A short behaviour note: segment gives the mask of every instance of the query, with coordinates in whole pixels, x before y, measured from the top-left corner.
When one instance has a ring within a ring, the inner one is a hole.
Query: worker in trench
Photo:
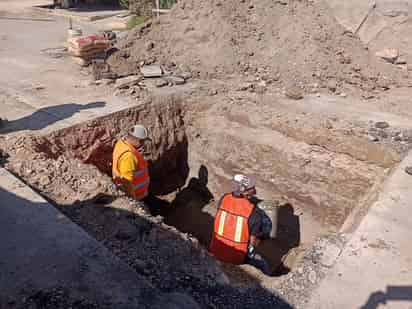
[[[270,275],[269,266],[262,256],[256,252],[256,248],[261,240],[269,237],[272,229],[270,218],[268,218],[262,210],[254,204],[253,199],[256,193],[256,178],[253,176],[239,175],[235,175],[233,179],[234,187],[233,192],[224,195],[220,200],[218,204],[218,211],[215,218],[214,229],[209,248],[209,251],[218,259],[224,262],[235,264],[249,264],[259,269],[265,274]]]
[[[145,143],[150,140],[147,128],[142,125],[138,124],[131,129],[127,135],[118,140],[115,145],[113,153],[112,172],[114,183],[128,194],[132,198],[139,201],[147,197],[150,183],[150,180],[147,161],[144,157],[145,151]]]

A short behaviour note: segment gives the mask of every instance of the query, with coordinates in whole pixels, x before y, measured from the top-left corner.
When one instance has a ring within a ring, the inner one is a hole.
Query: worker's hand
[[[247,255],[249,258],[254,258],[255,254],[256,254],[254,246],[250,245],[249,244]]]

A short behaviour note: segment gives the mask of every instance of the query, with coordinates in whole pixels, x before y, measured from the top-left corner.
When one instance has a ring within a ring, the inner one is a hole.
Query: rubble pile
[[[148,23],[130,32],[118,45],[119,51],[110,56],[108,60],[112,70],[122,76],[139,73],[141,66],[157,63],[167,70],[191,75],[204,79],[226,79],[235,75],[251,82],[257,81],[265,87],[287,87],[292,86],[306,91],[315,93],[322,89],[334,93],[351,93],[351,90],[369,93],[375,91],[385,90],[392,86],[401,83],[401,74],[391,65],[369,53],[360,40],[340,26],[322,4],[311,1],[276,1],[266,0],[257,2],[208,0],[182,0],[177,3],[168,15],[161,17],[160,21]],[[293,97],[300,98],[300,95],[295,95],[293,90]]]

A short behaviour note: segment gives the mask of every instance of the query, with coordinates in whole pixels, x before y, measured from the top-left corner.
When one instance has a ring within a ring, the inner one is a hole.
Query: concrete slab
[[[0,245],[0,308],[13,308],[35,291],[43,291],[57,288],[69,291],[73,298],[85,299],[96,303],[99,308],[137,308],[141,306],[152,308],[164,308],[164,306],[178,308],[198,308],[193,300],[188,296],[176,294],[170,295],[160,293],[156,290],[142,277],[137,274],[128,266],[115,257],[104,247],[37,194],[4,169],[0,167],[0,231],[2,238]]]
[[[411,255],[412,249],[412,219],[411,215],[412,209],[412,177],[404,172],[405,167],[412,164],[412,151],[395,171],[386,183],[378,198],[343,251],[337,262],[320,285],[307,308],[320,309],[325,308],[397,308],[408,309],[412,308],[412,259]]]

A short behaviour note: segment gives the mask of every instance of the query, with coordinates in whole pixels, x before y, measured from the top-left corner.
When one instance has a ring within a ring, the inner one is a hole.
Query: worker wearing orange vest
[[[233,192],[223,196],[219,202],[218,209],[214,224],[214,230],[210,245],[209,250],[215,257],[224,262],[235,264],[241,264],[245,263],[250,264],[262,270],[266,274],[270,273],[268,267],[265,261],[260,255],[256,253],[255,248],[259,243],[262,236],[262,221],[263,219],[259,210],[249,199],[256,194],[256,178],[252,176],[240,175],[235,175],[234,179],[235,188]]]
[[[148,130],[142,125],[135,125],[129,133],[124,137],[117,141],[113,153],[112,173],[114,183],[124,190],[129,196],[137,200],[141,200],[147,196],[150,183],[150,179],[148,169],[148,164],[143,155],[144,151],[144,142],[149,139],[148,134]]]

